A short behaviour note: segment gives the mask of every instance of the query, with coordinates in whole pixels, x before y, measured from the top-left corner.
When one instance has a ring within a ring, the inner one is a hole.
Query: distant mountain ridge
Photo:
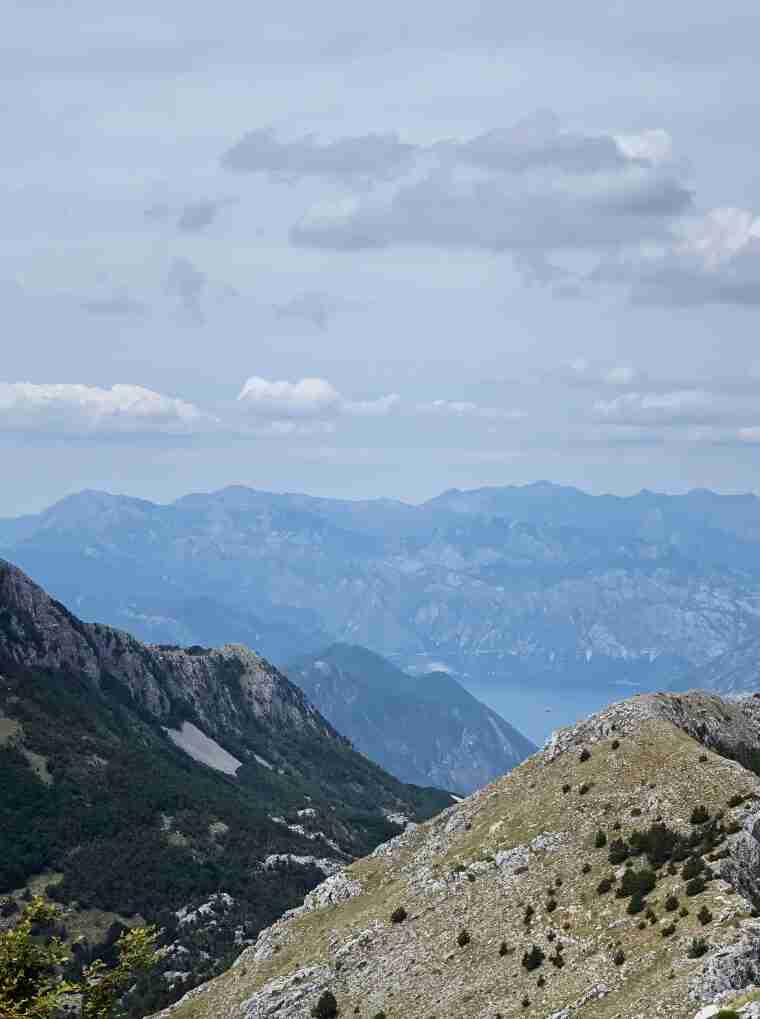
[[[322,652],[286,667],[287,674],[338,730],[347,735],[356,748],[404,781],[444,788],[465,794],[483,786],[510,770],[535,751],[537,747],[492,710],[479,702],[448,674],[436,671],[412,678],[370,650],[337,643]]]
[[[675,497],[645,491],[631,497],[597,496],[544,482],[525,486],[447,492],[417,507],[390,500],[349,501],[270,493],[239,487],[186,496],[169,505],[90,491],[71,496],[38,515],[0,522],[0,548],[79,614],[129,628],[145,639],[169,643],[228,643],[259,637],[256,646],[279,665],[337,641],[365,646],[403,666],[419,664],[421,672],[439,661],[470,685],[509,682],[554,688],[617,684],[649,689],[687,682],[690,674],[760,635],[760,501],[754,495],[724,496],[701,490]]]

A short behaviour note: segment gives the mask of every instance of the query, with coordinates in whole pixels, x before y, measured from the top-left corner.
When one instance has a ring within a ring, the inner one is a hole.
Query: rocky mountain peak
[[[760,979],[760,779],[754,770],[760,745],[758,701],[729,702],[697,692],[683,695],[638,697],[618,704],[552,737],[545,749],[498,781],[395,839],[331,878],[261,936],[229,972],[192,992],[174,1007],[173,1019],[209,1019],[217,1015],[256,1019],[307,1019],[324,994],[334,996],[340,1014],[420,1019],[434,1015],[476,1019],[528,1015],[564,1019],[586,1014],[603,1019],[657,1015],[688,1019],[713,1002],[742,1006]]]

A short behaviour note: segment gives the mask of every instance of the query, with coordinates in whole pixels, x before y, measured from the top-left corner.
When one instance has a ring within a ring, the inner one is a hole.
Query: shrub
[[[605,832],[601,829],[597,831],[594,840],[594,847],[598,849],[606,846],[607,842],[607,837]]]
[[[621,825],[619,821],[615,821],[612,826],[613,830],[618,831],[621,829]]]
[[[499,950],[499,956],[503,957],[509,954],[509,949],[506,941],[502,941]]]
[[[560,969],[566,964],[562,955],[560,947],[558,946],[554,953],[549,956],[549,960],[555,968]]]
[[[647,925],[645,920],[642,920],[638,922],[637,926],[639,930],[645,930]]]
[[[622,949],[618,948],[613,956],[612,962],[617,966],[621,966],[625,961],[625,955]]]
[[[709,819],[710,816],[705,806],[701,805],[694,808],[690,817],[690,823],[693,825],[700,825],[706,823]]]
[[[522,959],[522,966],[529,972],[539,968],[543,963],[545,959],[545,954],[539,946],[533,944],[530,950],[524,953]]]
[[[381,1010],[382,1011],[377,1012],[373,1018],[374,1019],[387,1019],[386,1014],[385,1012]]]
[[[642,812],[641,808],[635,807],[631,809],[631,816],[637,817],[641,816]]]
[[[324,991],[311,1011],[311,1015],[316,1019],[334,1019],[338,1014],[337,1000],[331,991]]]
[[[591,755],[590,751],[584,747],[581,752],[578,759],[582,762],[584,762],[590,759]]]
[[[457,943],[460,948],[464,948],[470,943],[471,939],[469,933],[464,929],[460,931],[457,937]]]
[[[610,844],[608,854],[609,862],[613,865],[623,864],[630,854],[630,849],[627,843],[623,839],[619,838],[614,840]]]
[[[686,862],[683,867],[681,872],[683,879],[687,881],[698,876],[704,870],[704,864],[702,859],[698,856],[691,856]]]
[[[616,751],[620,746],[620,742],[618,739],[614,739],[611,744],[611,748]]]
[[[668,937],[675,933],[676,929],[675,923],[671,923],[662,928],[661,933],[662,937]]]
[[[702,763],[706,763],[708,760],[708,756],[705,754],[701,754],[699,757],[699,762]]]
[[[713,921],[713,916],[707,906],[703,905],[699,912],[698,911],[697,917],[702,925],[705,926]]]
[[[610,877],[606,877],[601,880],[597,886],[597,894],[601,896],[608,893],[613,886],[613,881]]]
[[[690,897],[696,896],[705,890],[706,886],[704,879],[700,876],[694,878],[687,883],[685,889],[686,895]]]
[[[523,1008],[527,1008],[530,1007],[530,999],[526,996],[522,998],[521,1004]]]
[[[391,914],[391,921],[396,924],[400,923],[406,920],[408,916],[406,909],[402,906],[398,906]]]
[[[562,793],[565,794],[569,793],[571,790],[571,785],[567,783],[564,783],[562,787]]]
[[[542,987],[545,985],[546,981],[544,976],[540,975],[537,981],[537,985],[538,987]]]
[[[739,1013],[732,1009],[722,1009],[715,1015],[715,1019],[742,1019]]]
[[[667,911],[672,912],[679,908],[679,902],[676,896],[671,893],[665,900],[664,906]]]
[[[592,869],[591,865],[587,862],[582,865],[581,872],[584,874],[588,874],[591,870]]]
[[[532,905],[528,904],[525,908],[523,919],[523,924],[527,926],[531,921],[535,911]]]
[[[656,875],[651,869],[643,868],[637,871],[631,870],[626,871],[623,876],[618,894],[618,897],[628,897],[633,895],[637,895],[643,898],[651,891],[653,890],[656,884]]]
[[[739,806],[745,801],[745,796],[739,793],[732,795],[728,801],[728,808],[734,808]]]
[[[590,790],[590,785],[586,783],[580,784],[579,791],[579,795],[583,796],[587,794]]]
[[[630,899],[627,908],[627,913],[630,915],[635,915],[642,912],[645,907],[645,901],[641,896],[634,894]]]
[[[679,910],[679,916],[683,918],[687,917],[689,915],[689,911],[687,907],[684,905]]]
[[[689,945],[687,949],[687,955],[689,958],[696,959],[701,957],[706,954],[709,949],[709,944],[704,937],[694,937]]]
[[[547,900],[545,907],[547,913],[550,913],[556,910],[557,906],[557,902],[554,898]]]

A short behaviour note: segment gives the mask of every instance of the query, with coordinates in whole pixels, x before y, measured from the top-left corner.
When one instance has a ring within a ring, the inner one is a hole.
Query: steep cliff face
[[[452,677],[440,671],[413,678],[369,650],[351,645],[332,645],[321,653],[287,667],[287,672],[326,718],[350,738],[359,750],[404,781],[435,785],[462,793],[471,792],[510,770],[535,751],[535,746],[501,717],[474,698]]]
[[[388,817],[424,818],[452,802],[448,793],[403,784],[355,751],[291,682],[261,657],[243,647],[177,649],[144,645],[121,631],[80,621],[9,563],[0,561],[0,893],[21,889],[32,878],[66,906],[69,926],[81,910],[158,921],[174,948],[140,1002],[157,1007],[226,964],[267,923],[298,901],[325,875],[402,829]],[[221,910],[213,931],[181,919],[211,897]],[[175,970],[184,974],[181,980],[163,976]]]
[[[557,732],[546,748],[503,778],[333,876],[258,939],[229,972],[189,994],[172,1011],[173,1019],[306,1019],[323,995],[333,995],[340,1013],[415,1019],[436,1015],[476,1019],[530,1015],[561,1019],[587,1013],[597,1019],[659,1015],[674,1019],[690,1019],[707,1004],[718,1001],[739,1006],[754,994],[760,977],[760,809],[760,702],[752,698],[734,703],[700,693],[641,696],[613,706],[573,728]]]

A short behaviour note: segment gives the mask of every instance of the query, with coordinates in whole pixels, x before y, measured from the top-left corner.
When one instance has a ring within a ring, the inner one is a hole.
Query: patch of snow
[[[302,856],[291,854],[273,854],[266,857],[263,864],[265,869],[270,869],[274,868],[281,863],[287,863],[305,866],[314,866],[321,870],[327,877],[337,873],[343,869],[344,865],[332,860],[325,858],[317,858],[313,856]]]
[[[275,770],[273,765],[265,759],[258,754],[254,753],[254,758],[260,765],[265,767],[270,770]]]
[[[230,754],[211,738],[206,735],[192,723],[184,721],[181,730],[164,729],[172,742],[195,760],[226,774],[234,776],[243,763]]]

